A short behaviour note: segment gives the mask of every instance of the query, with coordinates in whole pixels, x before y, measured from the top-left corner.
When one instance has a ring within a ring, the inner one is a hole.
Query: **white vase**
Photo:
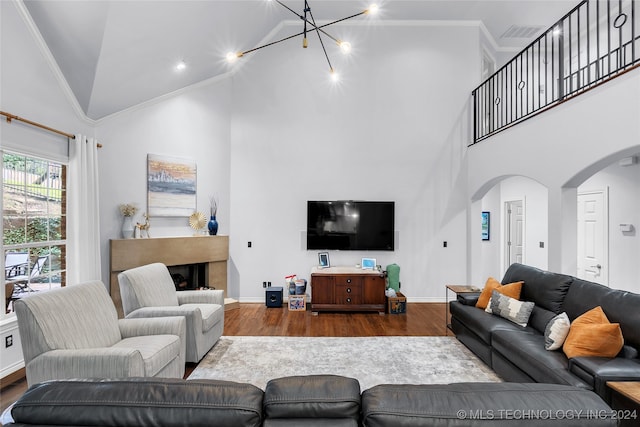
[[[134,238],[134,230],[135,228],[133,224],[133,220],[131,216],[124,216],[123,224],[121,229],[122,233],[122,238],[126,239],[130,239]]]

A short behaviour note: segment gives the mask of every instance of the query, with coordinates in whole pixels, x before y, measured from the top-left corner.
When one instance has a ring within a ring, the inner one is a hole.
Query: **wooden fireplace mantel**
[[[123,317],[123,313],[117,275],[124,270],[156,262],[161,262],[168,266],[174,266],[207,263],[207,285],[212,288],[223,290],[227,293],[227,263],[229,256],[229,236],[208,236],[202,236],[130,239],[110,239],[110,292],[118,313],[119,317]]]

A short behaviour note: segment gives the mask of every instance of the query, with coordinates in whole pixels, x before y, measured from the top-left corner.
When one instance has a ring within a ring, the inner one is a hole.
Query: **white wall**
[[[523,177],[513,177],[500,182],[501,199],[500,208],[501,215],[500,242],[504,240],[503,230],[505,230],[504,217],[504,206],[507,201],[522,200],[524,205],[525,218],[524,231],[524,244],[523,263],[546,270],[548,259],[547,243],[548,237],[548,196],[546,188],[533,180]],[[501,260],[502,272],[506,271],[504,245],[501,245],[502,251],[500,256]],[[539,247],[541,242],[545,244],[543,248]]]
[[[630,166],[621,166],[616,162],[591,177],[578,187],[578,192],[608,188],[609,200],[609,287],[628,290],[633,292],[640,293],[640,262],[640,238],[639,234],[640,224],[640,164],[636,163]],[[631,224],[635,227],[633,232],[622,232],[619,224]]]
[[[220,235],[230,235],[230,199],[229,188],[230,166],[230,123],[231,83],[227,78],[217,82],[187,90],[178,95],[124,112],[102,121],[96,128],[96,134],[103,147],[100,152],[100,182],[101,236],[103,259],[102,271],[104,283],[109,283],[109,239],[121,238],[120,231],[123,219],[118,209],[121,203],[135,203],[140,209],[133,221],[142,221],[141,215],[147,210],[147,154],[157,154],[193,160],[197,168],[197,210],[209,215],[209,195],[216,194],[219,199],[218,219]],[[186,218],[151,217],[151,237],[188,236],[194,234]]]
[[[546,188],[533,180],[522,176],[515,176],[504,179],[488,191],[481,201],[483,211],[489,211],[491,215],[491,241],[482,241],[481,250],[477,255],[482,259],[474,283],[484,284],[487,278],[491,276],[500,280],[507,268],[504,240],[506,227],[505,222],[505,203],[509,201],[522,200],[525,214],[523,259],[523,263],[547,270],[547,239],[548,235],[547,216],[547,201],[548,197]],[[544,248],[540,248],[540,242],[544,242]]]
[[[397,249],[393,252],[329,252],[332,265],[355,265],[364,256],[375,257],[382,267],[394,262],[401,266],[401,280],[404,293],[415,300],[442,299],[446,282],[464,280],[465,253],[464,148],[468,138],[469,112],[467,108],[470,87],[477,84],[479,74],[478,29],[474,27],[452,27],[421,25],[372,27],[358,41],[354,60],[343,65],[335,53],[332,58],[345,81],[337,87],[328,84],[325,63],[321,53],[311,40],[308,50],[282,44],[256,54],[234,78],[231,151],[231,253],[233,264],[232,283],[239,288],[241,300],[264,300],[263,280],[280,284],[288,273],[309,279],[310,268],[317,264],[317,251],[307,251],[304,242],[307,200],[359,199],[396,201]],[[350,32],[356,34],[366,29],[356,26]]]
[[[501,204],[501,198],[500,185],[496,185],[482,198],[481,203],[482,211],[486,211],[490,212],[490,240],[481,242],[479,246],[480,250],[477,255],[480,260],[477,282],[472,283],[477,286],[482,286],[488,277],[493,277],[500,281],[503,275],[501,259],[502,235],[503,223],[502,225],[503,210]],[[481,240],[481,235],[474,233],[472,239],[476,241]],[[474,222],[480,223],[480,216],[474,216]]]
[[[475,145],[468,150],[468,181],[471,200],[481,200],[488,190],[507,177],[518,175],[529,177],[543,185],[548,191],[547,210],[548,226],[547,269],[575,274],[577,254],[576,241],[576,188],[588,178],[612,162],[640,151],[640,129],[637,124],[637,118],[640,114],[640,74],[629,73],[557,107],[550,112],[539,115],[494,136],[488,141]],[[637,244],[628,244],[630,251],[621,251],[616,262],[623,265],[636,264],[640,254]],[[471,260],[470,280],[481,280],[482,273],[478,263]],[[637,195],[638,181],[626,187],[630,192]],[[633,283],[637,283],[639,276],[636,270]],[[469,212],[472,212],[473,202],[469,203]],[[633,285],[620,284],[623,288]]]

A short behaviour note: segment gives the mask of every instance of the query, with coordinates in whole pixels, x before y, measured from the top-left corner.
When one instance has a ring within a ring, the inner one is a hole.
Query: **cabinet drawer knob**
[[[351,293],[352,292],[351,288],[347,288],[346,291],[347,293]]]
[[[346,301],[349,303],[351,303],[351,298],[347,298]]]
[[[347,283],[351,283],[353,281],[351,279],[347,279],[346,281]]]

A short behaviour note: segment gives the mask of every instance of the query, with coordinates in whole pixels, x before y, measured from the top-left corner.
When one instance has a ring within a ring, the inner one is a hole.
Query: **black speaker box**
[[[283,287],[270,287],[266,289],[266,307],[282,307],[283,299]]]

